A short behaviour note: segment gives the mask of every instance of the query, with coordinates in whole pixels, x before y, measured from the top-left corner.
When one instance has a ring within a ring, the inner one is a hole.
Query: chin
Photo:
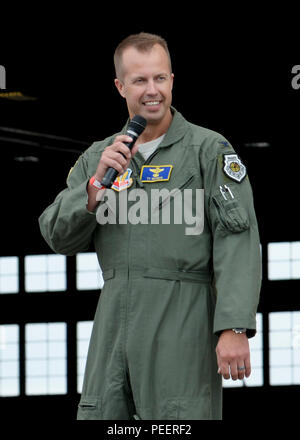
[[[162,111],[154,112],[148,111],[144,111],[140,113],[140,114],[146,118],[148,122],[158,123],[162,121],[164,118],[166,114],[166,112]]]

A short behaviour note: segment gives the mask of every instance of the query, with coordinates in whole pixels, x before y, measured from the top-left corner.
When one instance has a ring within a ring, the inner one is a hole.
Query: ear
[[[171,91],[173,89],[174,77],[174,73],[172,73],[171,76]]]
[[[114,81],[115,85],[119,92],[122,97],[125,98],[125,89],[124,85],[119,79],[115,79]]]

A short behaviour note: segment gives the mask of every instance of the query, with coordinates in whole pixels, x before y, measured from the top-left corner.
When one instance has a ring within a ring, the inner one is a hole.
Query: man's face
[[[158,124],[164,121],[170,114],[170,107],[172,100],[173,75],[170,70],[169,58],[162,46],[155,44],[150,51],[145,52],[141,52],[132,47],[125,49],[122,58],[122,80],[116,79],[115,83],[121,95],[126,99],[130,118],[137,114],[141,115],[147,120],[148,124]]]

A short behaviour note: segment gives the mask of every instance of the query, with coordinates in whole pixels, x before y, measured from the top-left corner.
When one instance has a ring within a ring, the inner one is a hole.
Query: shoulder
[[[100,158],[102,153],[106,147],[112,144],[114,139],[117,134],[115,134],[100,141],[94,141],[86,150],[81,153],[76,161],[69,171],[67,178],[67,183],[71,184],[76,181],[76,179],[82,180],[89,174],[91,174],[91,170],[94,170],[95,166],[98,162]]]
[[[220,155],[234,152],[233,146],[231,144],[223,135],[216,131],[188,122],[188,125],[190,134],[190,138],[189,142],[191,146],[197,147],[201,156],[207,160],[211,160],[214,159]]]

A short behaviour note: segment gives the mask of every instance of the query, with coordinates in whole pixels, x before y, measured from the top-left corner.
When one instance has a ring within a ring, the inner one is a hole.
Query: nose
[[[157,94],[157,88],[154,80],[153,79],[149,79],[147,82],[146,93],[147,95],[151,95],[152,96]]]

